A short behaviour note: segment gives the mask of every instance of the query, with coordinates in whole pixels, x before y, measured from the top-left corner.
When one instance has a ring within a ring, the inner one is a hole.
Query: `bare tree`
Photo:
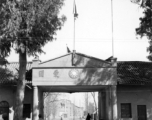
[[[93,98],[95,107],[95,111],[97,111],[98,107],[97,108],[97,103],[95,98],[96,96],[95,97],[95,92],[91,92],[91,94]]]
[[[95,108],[95,115],[96,113],[95,117],[97,117],[95,119],[99,118],[98,117],[98,109],[97,102],[95,98],[96,98],[96,92],[91,92],[92,97],[93,97]]]
[[[45,119],[49,117],[51,115],[53,115],[54,118],[57,112],[57,110],[58,104],[57,103],[59,99],[59,95],[60,96],[62,95],[59,93],[53,93],[48,92],[44,93],[44,111]]]
[[[89,102],[88,109],[88,111],[90,114],[94,113],[95,108],[94,103]]]

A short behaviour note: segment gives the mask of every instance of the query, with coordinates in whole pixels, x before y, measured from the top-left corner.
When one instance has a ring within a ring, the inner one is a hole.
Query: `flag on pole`
[[[78,16],[78,15],[76,7],[75,0],[74,0],[73,9],[74,18],[75,20]]]
[[[67,53],[71,53],[71,52],[68,46],[66,44],[67,48]]]
[[[139,4],[139,5],[145,0],[131,0],[132,3]]]
[[[131,2],[139,5],[142,7],[144,7],[146,3],[148,0],[131,0]],[[151,1],[152,1],[152,0],[151,0]]]
[[[130,1],[134,3],[138,3],[142,0],[132,0]]]

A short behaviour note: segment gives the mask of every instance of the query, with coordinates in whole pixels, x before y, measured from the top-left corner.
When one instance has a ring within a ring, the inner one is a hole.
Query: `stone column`
[[[105,90],[103,90],[99,92],[99,120],[105,120],[106,114],[105,116],[106,112],[106,100],[105,102],[106,99]]]
[[[113,120],[118,120],[118,116],[117,105],[117,89],[116,85],[113,85],[112,88],[112,114]]]
[[[100,120],[101,116],[101,92],[98,92],[98,116],[97,120]]]
[[[44,112],[43,114],[44,110],[44,107],[43,102],[44,104],[43,100],[44,98],[43,97],[43,93],[40,89],[38,92],[39,92],[39,115],[40,113],[43,118],[44,116]]]
[[[112,107],[112,102],[111,97],[112,99],[111,94],[111,86],[108,86],[106,90],[106,120],[112,120],[112,108],[111,105]]]
[[[39,87],[35,86],[33,88],[33,107],[32,120],[38,120],[38,88]]]

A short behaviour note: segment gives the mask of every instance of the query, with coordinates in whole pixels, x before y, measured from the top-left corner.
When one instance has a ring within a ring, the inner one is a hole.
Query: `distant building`
[[[51,115],[50,113],[49,119],[51,120],[52,118],[52,120],[57,119],[61,119],[61,118],[65,120],[65,119],[70,120],[81,118],[83,115],[83,108],[81,107],[79,107],[73,104],[73,102],[72,104],[70,100],[63,99],[59,100],[51,104],[55,104],[57,105],[57,109],[56,110],[55,115],[53,115],[53,110]]]

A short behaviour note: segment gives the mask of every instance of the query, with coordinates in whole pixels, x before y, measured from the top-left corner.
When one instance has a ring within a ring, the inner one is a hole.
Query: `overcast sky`
[[[111,0],[76,0],[77,11],[79,15],[76,21],[75,26],[75,35],[76,45],[75,43],[76,52],[82,53],[91,56],[99,58],[104,60],[112,55],[112,29],[111,9]],[[148,40],[144,39],[137,38],[135,32],[135,28],[139,27],[139,19],[142,15],[142,10],[139,6],[130,2],[130,0],[113,0],[113,26],[114,52],[114,56],[120,61],[148,61],[146,57],[148,54],[146,50],[148,46]],[[73,48],[74,23],[73,16],[73,0],[65,0],[65,4],[61,11],[61,15],[64,14],[67,18],[65,24],[61,30],[57,32],[57,40],[48,44],[44,48],[45,54],[40,55],[40,60],[45,61],[53,58],[58,57],[67,53],[66,43],[72,52]],[[12,52],[10,57],[7,59],[10,61],[18,61],[18,55]],[[30,57],[27,61],[31,61],[34,58]]]

